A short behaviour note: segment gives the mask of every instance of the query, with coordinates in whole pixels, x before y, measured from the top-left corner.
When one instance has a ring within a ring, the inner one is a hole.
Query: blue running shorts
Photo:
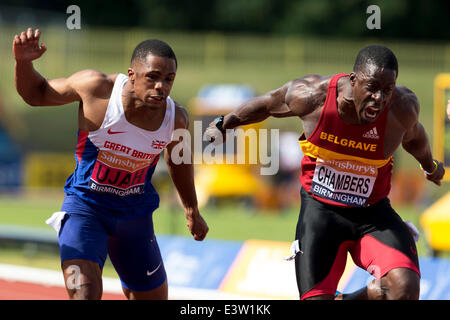
[[[113,206],[109,209],[94,206],[73,195],[66,195],[62,207],[61,211],[66,212],[61,222],[61,227],[59,231],[59,244],[61,256],[61,261],[72,259],[84,259],[96,262],[103,268],[108,253],[112,263],[120,278],[123,287],[133,291],[145,291],[157,288],[166,280],[166,273],[157,241],[153,230],[152,211],[143,216],[129,216],[126,212],[114,210]]]

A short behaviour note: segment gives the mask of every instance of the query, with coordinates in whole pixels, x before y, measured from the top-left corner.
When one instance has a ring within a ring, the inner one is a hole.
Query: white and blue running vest
[[[140,128],[128,122],[125,117],[122,101],[122,92],[124,84],[129,80],[125,74],[119,74],[116,79],[102,125],[97,131],[89,131],[78,130],[78,141],[75,154],[76,166],[74,173],[70,175],[66,182],[64,189],[66,194],[75,195],[88,202],[101,207],[138,214],[145,213],[156,209],[159,205],[159,196],[151,183],[151,179],[158,161],[160,154],[171,141],[174,129],[175,103],[169,96],[166,101],[166,111],[164,119],[159,129],[151,131]]]

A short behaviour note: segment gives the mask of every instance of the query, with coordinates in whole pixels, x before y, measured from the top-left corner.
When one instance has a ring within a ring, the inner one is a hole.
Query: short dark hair
[[[131,59],[131,65],[136,60],[145,61],[146,57],[150,54],[160,57],[164,57],[174,59],[177,67],[177,60],[174,52],[168,44],[163,41],[156,39],[149,39],[143,41],[137,45],[133,52]]]
[[[377,44],[372,44],[374,45],[369,45],[360,50],[356,58],[355,63],[353,69],[354,72],[360,71],[363,67],[369,63],[371,63],[380,68],[390,69],[396,72],[397,77],[398,75],[398,64],[397,59],[394,53],[390,49],[385,46]]]

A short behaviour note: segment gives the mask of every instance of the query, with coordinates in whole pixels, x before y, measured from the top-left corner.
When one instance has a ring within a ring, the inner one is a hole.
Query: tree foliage
[[[357,38],[372,36],[389,38],[418,39],[450,39],[448,16],[450,12],[450,1],[446,0],[313,0],[143,0],[114,1],[104,0],[55,1],[43,0],[39,1],[29,0],[3,0],[4,4],[50,10],[64,11],[68,5],[73,4],[80,6],[84,22],[91,26],[105,26],[142,27],[178,31],[203,31],[239,32],[262,34],[284,34]],[[381,29],[370,30],[365,26],[369,15],[365,12],[369,5],[379,5],[381,12]]]

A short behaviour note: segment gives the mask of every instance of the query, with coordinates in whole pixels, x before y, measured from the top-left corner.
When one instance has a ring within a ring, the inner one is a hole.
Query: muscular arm
[[[77,101],[88,100],[92,98],[97,98],[104,99],[109,97],[110,91],[116,75],[107,75],[95,70],[84,70],[76,73],[67,78],[47,79],[40,74],[33,66],[33,60],[40,58],[46,50],[45,44],[39,45],[40,33],[38,29],[34,31],[29,27],[27,31],[15,36],[13,42],[13,54],[15,59],[14,78],[15,84],[17,91],[26,103],[33,106],[51,106],[62,105]]]
[[[172,155],[174,147],[179,143],[187,143],[184,141],[172,141],[165,150],[164,157],[166,161],[169,173],[182,202],[185,211],[185,215],[188,222],[188,227],[195,240],[203,240],[209,230],[207,225],[199,213],[196,193],[194,181],[194,173],[192,161],[192,157],[190,149],[190,145],[185,144],[181,152],[189,152],[189,159],[190,161],[178,163],[178,161],[173,162]],[[175,129],[181,129],[188,130],[189,126],[189,120],[188,115],[184,108],[176,105]],[[182,154],[176,153],[181,157],[185,158]]]
[[[287,83],[282,87],[257,97],[250,99],[240,106],[235,110],[224,117],[223,129],[232,129],[238,126],[253,123],[260,122],[271,116],[278,118],[291,117],[293,116],[302,117],[312,112],[317,107],[316,100],[318,93],[320,96],[320,87],[324,78],[317,75],[309,75],[302,78],[291,81]]]
[[[83,89],[93,88],[94,83],[102,78],[102,74],[93,70],[84,70],[76,73],[67,78],[50,79],[46,79],[34,69],[31,61],[16,61],[15,68],[15,83],[17,91],[26,103],[32,106],[54,106],[67,104],[73,102],[83,100],[80,94]]]
[[[71,78],[63,79],[47,80],[34,69],[32,61],[41,57],[46,50],[45,44],[39,45],[40,33],[38,29],[34,31],[29,27],[27,31],[15,36],[13,42],[13,53],[15,60],[14,77],[16,89],[25,102],[33,106],[52,105],[59,105],[82,100],[73,87]]]
[[[405,150],[416,158],[416,159],[422,166],[425,170],[431,172],[434,167],[432,154],[428,136],[424,128],[420,122],[416,122],[407,132],[404,137],[402,141],[402,145]]]
[[[406,131],[403,137],[402,144],[403,148],[415,158],[427,172],[432,172],[435,168],[431,148],[427,134],[422,124],[418,121],[418,117],[420,108],[419,102],[416,96],[412,92],[408,90],[401,102],[407,108],[401,108],[406,111],[402,116]],[[427,175],[427,179],[439,185],[445,171],[444,171],[442,163],[439,163],[436,172],[431,175]]]

